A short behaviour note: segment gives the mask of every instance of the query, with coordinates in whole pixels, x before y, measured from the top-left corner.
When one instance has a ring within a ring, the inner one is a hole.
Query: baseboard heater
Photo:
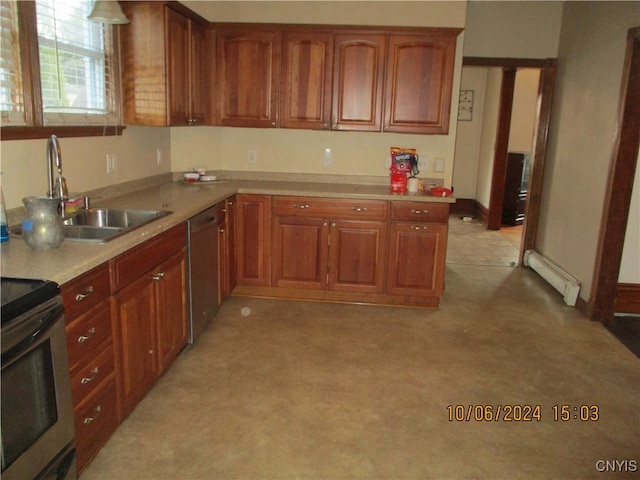
[[[525,265],[529,267],[536,272],[564,296],[565,303],[570,306],[575,306],[580,288],[580,283],[573,277],[553,263],[538,253],[532,250],[527,250],[524,254],[523,260]]]

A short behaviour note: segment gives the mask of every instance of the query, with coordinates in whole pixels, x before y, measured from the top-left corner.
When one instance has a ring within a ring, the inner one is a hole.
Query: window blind
[[[17,9],[17,0],[0,0],[0,7],[0,111],[2,126],[10,126],[25,125],[26,123],[20,54]]]
[[[45,125],[58,125],[117,124],[116,89],[116,72],[114,68],[110,25],[91,22],[87,18],[93,6],[93,0],[36,0],[36,7],[42,98]]]

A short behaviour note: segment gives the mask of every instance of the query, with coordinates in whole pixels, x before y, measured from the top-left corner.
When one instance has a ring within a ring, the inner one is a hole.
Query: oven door
[[[2,390],[1,395],[1,463],[3,480],[34,478],[50,470],[62,451],[73,449],[74,425],[62,302],[58,296],[2,326],[1,373]],[[56,478],[75,478],[75,464],[67,454],[64,463],[69,471],[60,471]]]

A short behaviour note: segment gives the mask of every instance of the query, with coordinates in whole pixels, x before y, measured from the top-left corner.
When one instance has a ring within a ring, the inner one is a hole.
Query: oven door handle
[[[63,305],[59,304],[52,307],[34,318],[29,320],[29,325],[24,327],[32,329],[25,334],[22,339],[12,346],[8,348],[6,352],[3,351],[0,359],[4,367],[19,357],[34,344],[44,337],[62,315],[64,311]]]

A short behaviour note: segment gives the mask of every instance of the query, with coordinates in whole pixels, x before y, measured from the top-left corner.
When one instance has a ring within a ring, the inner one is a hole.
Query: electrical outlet
[[[435,158],[434,163],[434,171],[440,173],[441,173],[445,171],[445,159],[443,158]]]
[[[327,166],[331,165],[332,163],[332,150],[329,148],[325,148],[324,151],[324,165]]]
[[[419,159],[418,163],[418,167],[420,171],[425,172],[429,170],[430,162],[430,161],[429,157],[425,156],[420,156]]]
[[[157,165],[161,165],[162,163],[162,150],[159,148],[157,148],[156,153],[156,163]]]
[[[107,174],[111,174],[117,171],[117,158],[116,154],[106,154],[107,170]]]
[[[248,153],[247,160],[249,164],[256,164],[257,162],[257,152],[254,150],[249,150]]]

